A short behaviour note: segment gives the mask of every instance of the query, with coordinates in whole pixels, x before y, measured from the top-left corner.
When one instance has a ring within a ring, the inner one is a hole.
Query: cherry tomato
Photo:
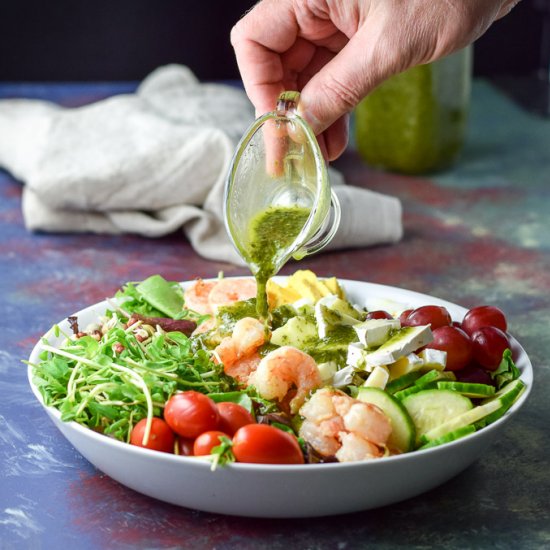
[[[472,334],[473,352],[473,356],[477,363],[486,369],[492,371],[497,369],[502,359],[503,353],[507,348],[510,348],[510,343],[505,333],[497,327],[489,326],[482,327]]]
[[[232,437],[238,429],[246,425],[255,423],[255,420],[251,413],[239,404],[231,402],[222,402],[217,404],[219,415],[219,430],[220,430]]]
[[[151,428],[147,442],[144,446],[143,439],[147,422],[146,418],[139,421],[133,428],[130,435],[130,443],[137,446],[159,451],[170,453],[174,452],[175,435],[166,422],[160,418],[154,417],[152,420]]]
[[[230,437],[226,433],[216,430],[211,430],[213,431],[208,431],[201,434],[195,439],[193,446],[193,453],[195,456],[210,455],[213,448],[221,444],[220,436]]]
[[[443,306],[427,305],[415,309],[408,315],[405,321],[405,326],[431,325],[431,329],[434,330],[443,326],[450,326],[452,322],[449,312]]]
[[[383,310],[376,310],[367,313],[366,318],[367,320],[372,319],[393,319],[393,316],[387,312]]]
[[[507,331],[507,322],[504,313],[498,307],[485,305],[470,309],[466,314],[462,323],[464,330],[471,335],[480,328],[487,326],[493,326],[503,331]]]
[[[213,400],[201,393],[194,391],[185,391],[183,392],[174,394],[167,402],[164,410],[164,417],[169,426],[180,436],[193,439],[205,431],[217,429],[219,418],[218,410]]]
[[[447,357],[446,370],[451,371],[456,371],[465,368],[470,362],[472,358],[472,343],[469,336],[465,332],[458,328],[453,326],[442,326],[433,330],[433,341],[425,347],[440,350],[447,352]]]
[[[193,448],[194,440],[177,436],[175,446],[176,450],[176,454],[183,456],[193,456]]]
[[[304,458],[300,447],[296,437],[291,434],[269,425],[265,424],[249,424],[239,429],[235,434],[233,438],[233,452],[237,461],[240,462],[270,464],[304,464]]]
[[[413,309],[408,309],[406,310],[405,310],[401,313],[399,319],[402,327],[403,326],[407,326],[406,321],[409,315],[412,313]]]

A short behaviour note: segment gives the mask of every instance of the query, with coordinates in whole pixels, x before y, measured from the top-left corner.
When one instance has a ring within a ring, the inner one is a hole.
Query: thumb
[[[322,132],[343,116],[351,112],[364,97],[384,80],[399,71],[396,65],[377,43],[375,37],[360,31],[352,37],[344,48],[316,74],[310,79],[301,91],[299,110],[300,115],[307,120],[316,134]]]

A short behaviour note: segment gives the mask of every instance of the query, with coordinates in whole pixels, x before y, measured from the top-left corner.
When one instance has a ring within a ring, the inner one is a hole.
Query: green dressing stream
[[[282,261],[286,258],[289,250],[304,227],[311,212],[309,208],[294,206],[287,207],[281,206],[273,206],[259,212],[250,222],[248,244],[245,258],[256,280],[257,288],[257,294],[256,305],[258,318],[266,320],[268,316],[268,307],[266,287],[268,279],[276,274],[282,265]]]

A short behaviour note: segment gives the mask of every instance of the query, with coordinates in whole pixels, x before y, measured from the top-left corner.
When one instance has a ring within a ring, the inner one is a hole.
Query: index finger
[[[298,26],[289,1],[281,1],[265,0],[257,5],[235,25],[231,32],[231,42],[235,51],[237,62],[246,92],[256,109],[257,115],[270,111],[274,108],[276,98],[284,89],[284,81],[285,73],[282,58],[282,54],[292,47],[298,36]]]

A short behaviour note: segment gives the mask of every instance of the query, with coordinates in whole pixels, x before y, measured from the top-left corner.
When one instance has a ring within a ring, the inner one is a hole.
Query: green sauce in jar
[[[414,174],[429,172],[446,168],[455,161],[462,147],[467,121],[471,74],[471,49],[467,48],[434,63],[418,66],[389,79],[368,95],[358,106],[355,113],[355,133],[357,148],[360,154],[370,165],[400,172]]]

